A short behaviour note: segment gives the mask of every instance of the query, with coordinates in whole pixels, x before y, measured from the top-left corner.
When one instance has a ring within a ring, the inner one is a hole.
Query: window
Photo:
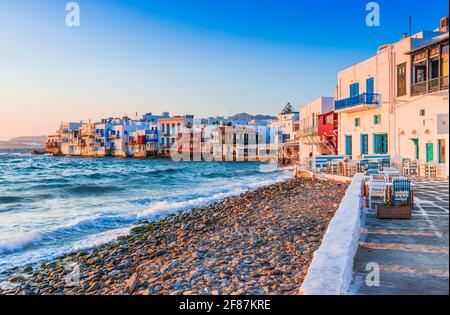
[[[357,81],[356,83],[352,83],[350,86],[350,97],[353,97],[359,95],[359,84]]]
[[[429,60],[428,69],[428,73],[429,85],[428,87],[429,91],[435,91],[439,89],[439,75],[440,69],[439,71],[440,65],[439,56],[438,56]]]
[[[377,125],[381,123],[381,116],[379,113],[378,115],[374,115],[374,124]]]
[[[354,122],[355,127],[359,127],[360,125],[360,118],[356,118],[355,117]]]
[[[420,116],[423,116],[421,117],[425,116],[425,109],[421,109],[420,112]]]
[[[388,151],[387,134],[374,134],[374,154],[387,154]]]
[[[426,61],[422,61],[415,64],[414,63],[413,70],[413,83],[418,83],[425,82],[426,80]]]
[[[397,66],[397,96],[401,96],[406,95],[406,63],[404,63]]]
[[[361,134],[360,139],[360,153],[361,155],[366,154],[368,154],[368,135],[366,134]]]
[[[374,92],[374,79],[373,77],[366,79],[366,93],[371,94],[375,93]]]

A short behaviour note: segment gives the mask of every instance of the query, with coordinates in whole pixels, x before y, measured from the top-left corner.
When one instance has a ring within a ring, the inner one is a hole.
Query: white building
[[[443,18],[440,29],[420,32],[410,37],[405,35],[397,42],[381,46],[375,55],[361,62],[351,66],[339,72],[336,91],[335,112],[339,114],[339,153],[356,159],[368,154],[389,154],[394,161],[406,158],[444,163],[448,165],[448,129],[442,126],[448,123],[448,18]]]

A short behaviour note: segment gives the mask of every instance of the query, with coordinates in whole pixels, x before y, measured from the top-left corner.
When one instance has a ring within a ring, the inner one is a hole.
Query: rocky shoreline
[[[105,245],[88,252],[84,251],[69,254],[37,267],[27,266],[7,279],[14,287],[0,289],[0,294],[60,294],[175,294],[179,295],[202,294],[212,295],[227,294],[296,294],[305,277],[314,252],[320,246],[323,235],[347,188],[347,184],[331,181],[322,181],[314,179],[297,178],[289,181],[265,187],[217,202],[211,205],[195,209],[190,212],[152,222],[146,222],[134,228],[129,236],[120,237],[116,242]],[[74,285],[66,280],[76,263],[80,269],[80,281]]]

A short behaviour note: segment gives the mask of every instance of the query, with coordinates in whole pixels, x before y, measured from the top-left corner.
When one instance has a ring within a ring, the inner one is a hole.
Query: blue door
[[[350,97],[353,97],[359,95],[359,83],[355,82],[357,83],[352,83],[350,86]]]
[[[352,136],[350,135],[346,135],[345,138],[346,151],[346,155],[350,157],[351,159],[352,155]]]
[[[366,154],[368,154],[368,135],[366,134],[361,134],[360,139],[360,153],[361,155]]]
[[[373,78],[368,78],[366,81],[366,93],[369,94],[373,94],[374,92],[374,78],[372,77]]]

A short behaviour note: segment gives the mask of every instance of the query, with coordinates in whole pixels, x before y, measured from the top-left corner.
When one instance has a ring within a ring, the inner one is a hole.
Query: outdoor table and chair
[[[411,209],[414,207],[414,191],[413,186],[414,186],[408,178],[401,176],[400,172],[396,169],[385,169],[385,171],[376,173],[373,171],[367,171],[364,177],[364,195],[366,198],[366,206],[372,209],[372,204],[374,203],[374,199],[379,199],[376,201],[382,201],[383,203],[390,202],[391,204],[395,204],[399,202],[407,202]]]

